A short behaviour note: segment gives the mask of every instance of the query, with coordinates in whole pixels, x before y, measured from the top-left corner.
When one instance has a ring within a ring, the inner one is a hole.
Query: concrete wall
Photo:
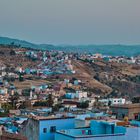
[[[124,119],[125,116],[128,116],[129,112],[129,110],[127,109],[120,108],[122,109],[116,108],[112,108],[112,112],[115,114],[116,114],[117,119]]]
[[[140,108],[131,108],[133,109],[129,109],[129,113],[128,118],[134,120],[135,119],[134,114],[136,114],[140,112]]]
[[[129,109],[125,108],[111,108],[113,113],[117,115],[117,119],[123,119],[124,116],[128,116],[128,118],[134,120],[135,119],[134,115],[136,112],[136,114],[140,112],[140,108],[136,107],[138,108],[133,108]]]
[[[39,122],[35,120],[31,119],[28,119],[28,121],[25,127],[21,130],[21,134],[22,134],[27,137],[28,140],[38,140],[39,138],[38,133],[39,135]]]
[[[115,124],[111,124],[103,122],[91,121],[91,130],[92,130],[94,135],[107,134],[117,134],[120,133],[118,134],[122,133],[125,134],[126,130],[124,127],[119,126],[115,126]]]

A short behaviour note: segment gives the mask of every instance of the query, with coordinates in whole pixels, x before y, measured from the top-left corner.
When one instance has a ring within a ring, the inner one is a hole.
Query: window
[[[137,118],[139,118],[137,113],[134,114],[134,119],[137,120],[139,119]]]
[[[50,128],[50,132],[53,133],[57,132],[56,131],[56,126],[51,126]]]
[[[91,135],[92,134],[90,129],[89,131],[88,129],[88,135]]]
[[[47,133],[47,128],[43,128],[43,133]]]
[[[126,114],[122,114],[122,118],[124,119],[125,115]]]

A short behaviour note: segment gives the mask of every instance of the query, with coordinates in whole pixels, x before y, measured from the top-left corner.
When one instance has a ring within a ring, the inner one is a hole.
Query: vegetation
[[[42,106],[48,106],[48,105],[47,101],[38,101],[36,102],[35,103],[33,106],[35,107]]]
[[[89,107],[89,102],[87,101],[83,102],[82,102],[77,105],[78,108],[84,108],[82,109],[87,108]]]
[[[19,80],[20,82],[24,81],[23,74],[19,74]]]
[[[2,103],[2,109],[4,109],[4,113],[9,113],[9,110],[14,108],[12,106],[12,105],[8,103],[4,103],[3,105]]]
[[[59,111],[59,109],[63,106],[60,104],[55,104],[57,105],[54,105],[52,110],[54,111],[52,112]]]
[[[15,51],[13,50],[11,50],[10,53],[10,55],[16,55]]]
[[[140,83],[140,75],[135,76],[131,77],[130,76],[130,81],[137,83]]]
[[[68,88],[66,87],[64,88],[66,92],[70,92],[75,93],[76,92],[75,89],[71,88]]]
[[[140,97],[133,97],[132,99],[132,103],[140,103]]]
[[[23,89],[22,91],[22,95],[25,96],[30,96],[30,89]]]
[[[23,101],[19,107],[19,109],[26,109],[27,105],[25,100],[24,103]]]
[[[47,99],[43,101],[39,101],[35,102],[36,103],[32,106],[37,106],[35,107],[40,106],[52,107],[54,102],[51,94],[50,95],[49,93],[48,98],[45,98]]]
[[[48,107],[52,107],[54,102],[52,96],[52,94],[49,94],[47,100],[46,98],[48,106]]]
[[[11,103],[10,105],[12,106],[12,109],[16,109],[16,106],[18,99],[19,98],[17,93],[13,95],[9,98],[9,99]]]

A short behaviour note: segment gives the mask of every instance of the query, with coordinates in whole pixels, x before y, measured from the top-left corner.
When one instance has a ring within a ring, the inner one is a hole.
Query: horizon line
[[[64,43],[60,44],[62,43],[58,44],[54,43],[55,44],[51,43],[34,43],[33,41],[29,41],[25,39],[13,38],[14,37],[4,36],[0,36],[2,38],[6,38],[20,41],[24,41],[28,43],[30,43],[34,45],[46,45],[61,46],[92,46],[90,45],[99,46],[104,46],[102,45],[107,46],[107,45],[112,46],[110,45],[119,46],[140,46],[140,43],[133,44],[123,43],[85,43],[81,44],[77,43],[78,44],[74,43],[76,44]]]

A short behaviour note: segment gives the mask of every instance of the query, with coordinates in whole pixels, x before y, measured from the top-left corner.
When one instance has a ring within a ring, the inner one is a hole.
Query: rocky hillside
[[[25,56],[25,53],[27,49],[25,48],[20,48],[16,46],[12,45],[8,46],[10,45],[0,45],[0,63],[1,65],[5,65],[8,69],[11,69],[17,67],[22,67],[24,68],[29,66],[30,67],[32,66],[33,67],[37,65],[38,61],[34,61],[30,59]]]
[[[73,61],[73,64],[77,72],[74,76],[84,81],[89,88],[90,91],[93,91],[93,93],[103,95],[101,96],[118,97],[122,97],[131,98],[140,94],[140,66],[136,65],[132,65],[115,63],[107,63],[103,62],[89,63],[78,60],[79,61]]]

